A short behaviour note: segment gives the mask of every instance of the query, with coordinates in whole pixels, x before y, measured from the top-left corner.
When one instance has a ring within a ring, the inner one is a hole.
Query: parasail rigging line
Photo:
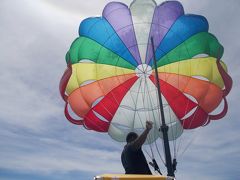
[[[154,60],[155,73],[157,82],[158,96],[160,104],[161,115],[162,123],[161,130],[163,134],[164,144],[165,155],[167,168],[168,176],[175,176],[174,173],[172,161],[170,148],[169,144],[168,135],[168,127],[165,122],[164,112],[163,107],[161,93],[160,88],[160,84],[158,74],[157,65],[157,61],[155,55],[155,51],[153,37],[151,37],[152,48]]]
[[[151,154],[151,156],[144,148],[144,150],[153,162],[155,161],[155,159],[153,151],[151,139],[153,140],[156,139],[151,137],[151,135],[152,137],[151,132],[147,138],[147,141],[150,148]],[[144,78],[145,82],[143,93],[142,99],[143,101],[143,105],[145,105],[145,98],[147,99],[147,102],[149,98],[150,100],[150,96],[145,97],[146,93],[146,92],[150,92],[147,90],[146,91],[147,83],[146,78]],[[145,128],[141,118],[138,112],[139,119],[141,124],[143,128]],[[147,118],[147,113],[150,118],[149,111],[146,111],[145,113]],[[140,83],[139,89],[139,91],[141,87],[142,87]],[[147,120],[146,118],[145,122]],[[138,94],[140,94],[139,92]],[[146,108],[145,106],[144,108]],[[155,163],[154,165],[156,165]],[[153,107],[152,108],[153,110]],[[155,131],[155,128],[154,129]]]
[[[149,145],[152,156],[153,156],[153,151],[151,145],[151,137],[150,139],[148,135],[147,140],[147,141]],[[143,129],[145,128],[145,126],[142,121],[141,117],[138,112],[137,116],[138,114],[139,120]],[[143,79],[141,79],[141,84],[139,85],[139,89],[137,95],[137,101],[138,99],[138,95],[140,94],[140,90],[142,86]],[[143,104],[144,106],[145,102],[144,104],[145,100],[145,96],[142,96]],[[144,87],[143,94],[145,94],[145,85]],[[137,107],[137,103],[136,101],[136,105]],[[150,133],[149,135],[151,135]]]
[[[150,104],[153,110],[153,99],[152,101],[153,97],[151,97],[150,90],[148,84],[147,85],[147,81],[145,78],[146,84],[145,82],[147,89],[148,96],[149,98]],[[156,118],[154,111],[152,111],[153,116],[154,120],[154,122],[158,122],[156,121],[159,120],[159,124],[161,124],[160,119],[160,111],[159,107],[160,109],[160,105],[158,105],[159,108],[157,108],[158,113],[159,117],[159,118]],[[159,155],[161,160],[163,163],[164,165],[165,163],[163,159],[156,143],[156,141],[154,141],[156,149],[157,149],[158,155]],[[155,126],[154,131],[156,131],[156,127]],[[159,103],[158,100],[157,102]],[[157,130],[158,132],[158,129]]]
[[[179,151],[181,145],[182,147],[182,135],[179,140],[178,147],[177,148],[177,152],[175,152],[175,155],[176,157]],[[178,62],[178,90],[180,86],[179,83],[180,85],[179,74],[180,74],[179,70],[179,66],[180,62]],[[186,106],[184,114],[186,115],[187,114],[187,110],[189,105],[189,101],[188,100],[187,106]],[[189,58],[190,56],[190,54],[187,46],[185,46],[186,48],[186,53],[187,51]],[[192,123],[192,120],[195,118],[193,118],[190,123],[189,126],[190,127]],[[183,119],[183,127],[185,123],[185,122]],[[189,71],[191,72],[191,65],[190,68],[189,66],[190,70]],[[179,121],[181,121],[180,119]]]
[[[176,152],[176,142],[177,142],[175,138],[174,139],[172,144],[174,145],[172,145],[174,149],[174,159],[176,159],[176,155],[177,157]],[[161,125],[161,118],[160,109],[157,110],[159,110],[158,114],[159,112],[159,118],[158,118],[160,122]],[[155,141],[155,143],[156,147],[158,152],[159,155],[160,153],[158,147],[156,143]],[[175,135],[173,131],[172,132],[172,136],[175,137],[176,137],[176,133]],[[162,145],[163,146],[164,146],[163,139],[161,139]],[[164,164],[166,165],[166,162],[165,164],[160,154],[160,157]],[[165,79],[167,79],[167,75],[165,74],[164,73]],[[156,90],[156,97],[158,97],[158,93]],[[159,106],[160,108],[160,103],[158,100]],[[169,115],[170,114],[170,110],[168,107],[169,111]],[[172,120],[170,120],[170,123],[172,123]],[[178,128],[176,127],[175,127],[176,129]],[[168,105],[167,103],[166,105]]]
[[[182,141],[183,137],[181,136],[179,140],[178,148],[177,149],[177,153],[179,153],[180,147],[184,146],[183,145],[183,142]],[[195,118],[196,113],[194,111],[194,114],[191,120],[190,121],[190,122],[188,126],[189,127],[191,127],[192,123]],[[189,105],[190,100],[189,102],[188,100],[188,103],[185,109],[185,114],[184,112],[185,116],[187,113],[187,109]],[[187,51],[189,58],[190,56],[190,54],[187,45],[186,48],[186,53]],[[187,146],[185,152],[187,149],[193,141],[194,137],[192,140],[190,140],[189,144]],[[179,73],[180,75],[179,70],[179,65],[178,68],[178,77],[179,79]],[[190,70],[189,68],[189,72],[193,71],[190,69],[193,67],[189,66]],[[178,80],[178,88],[179,86],[180,81]],[[183,119],[183,127],[185,123],[185,122]],[[186,84],[186,88],[187,86],[189,82]]]
[[[163,160],[163,159],[160,152],[158,148],[157,142],[155,140],[155,146],[157,151],[159,155],[161,160],[165,166],[167,166],[166,163],[166,157],[165,155],[165,160]],[[162,123],[161,120],[160,103],[159,98],[157,99],[158,107],[159,107],[158,110],[158,117],[159,125],[163,124]],[[161,140],[162,147],[164,147],[164,142],[163,138],[159,138],[160,142]],[[156,97],[158,97],[158,93],[157,88],[156,86],[155,94],[156,92]],[[155,79],[155,83],[158,83],[156,81],[156,77]],[[165,153],[163,148],[163,150],[164,155]],[[161,127],[159,127],[158,132],[160,128]]]
[[[195,130],[193,135],[192,136],[192,137],[189,141],[185,148],[184,149],[181,153],[180,155],[179,153],[179,159],[181,157],[182,158],[184,154],[193,142],[196,138],[198,133],[195,132],[199,129]]]
[[[134,117],[133,126],[134,128],[134,123],[136,119],[135,116],[137,113],[137,117],[138,115],[140,122],[141,120],[142,127],[144,128],[141,118],[141,116],[140,116],[138,111],[136,111],[137,105],[137,101],[136,103],[134,98],[133,98],[131,90],[130,89],[129,93],[134,103],[135,109],[134,114],[135,112]],[[142,85],[142,79],[140,79],[140,84],[139,84],[137,96],[136,100],[138,100],[138,96],[140,93],[139,92]],[[119,106],[120,106],[120,102],[117,101],[114,95],[113,94],[114,99]],[[153,154],[152,147],[150,146],[150,149],[152,154]],[[149,143],[148,141],[149,145],[150,145],[150,141],[148,139]],[[108,109],[106,107],[103,108]],[[105,105],[100,104],[103,106]],[[110,113],[109,110],[108,112]],[[124,110],[123,112],[125,113]]]
[[[177,156],[178,156],[179,150],[183,143],[182,141],[183,137],[182,135],[179,139],[179,141],[178,146],[176,152],[177,150],[176,155]],[[189,105],[189,101],[188,100],[187,105],[184,112],[185,116],[187,114],[187,110]],[[178,88],[180,86],[179,84],[180,82],[178,78],[178,80]],[[185,123],[184,119],[182,123],[183,123],[183,127]],[[178,75],[179,73],[179,64],[178,66]],[[191,71],[191,65],[190,67],[190,73]],[[187,51],[188,53],[189,55],[189,51]],[[188,85],[187,83],[186,87]],[[192,123],[191,121],[190,125]],[[179,79],[179,74],[178,77]],[[181,121],[183,120],[178,120]]]
[[[169,132],[167,133],[170,134],[170,132],[173,138],[174,136],[173,140],[174,139],[172,142],[173,150],[173,155],[174,153],[173,158],[174,159],[176,159],[176,139],[175,141],[176,134],[174,134],[174,132],[176,133],[177,127],[175,127],[175,131],[173,131],[172,130]],[[170,123],[171,125],[173,123],[171,114],[170,109],[169,107],[168,109],[169,113]]]
[[[172,141],[172,145],[174,150],[173,154],[174,152],[174,158],[176,158],[176,139],[174,138]],[[168,112],[170,119],[170,124],[172,124],[173,123],[172,118],[170,111],[170,108],[168,106],[170,105],[166,104],[164,105],[167,106]],[[172,131],[170,132],[172,135],[172,137],[177,137],[175,136],[177,135],[173,133],[178,131]],[[165,78],[163,78],[167,80],[168,78],[167,79],[167,74],[164,73]],[[161,125],[161,120],[160,113],[159,111],[159,119]],[[158,92],[156,90],[156,97],[158,97],[158,93],[157,95]],[[158,100],[159,106],[160,108],[160,103]],[[175,126],[175,129],[177,129],[177,126]],[[160,109],[159,110],[160,112]],[[169,135],[169,132],[168,133]]]
[[[143,100],[143,104],[145,109],[146,109],[150,108],[148,107],[149,103],[148,103],[150,99],[149,93],[148,84],[146,77],[144,77],[144,89],[142,98]],[[151,135],[152,136],[151,132],[148,137],[146,137],[150,139],[150,143],[149,143],[151,148],[152,158],[152,159],[154,158],[154,154],[152,148],[152,144],[151,139],[154,140],[155,138],[154,136],[152,139]],[[148,109],[145,113],[147,118],[148,115],[148,120],[151,120],[150,114]],[[147,102],[147,103],[146,107],[145,105],[145,98]],[[153,104],[151,107],[152,111],[153,109]],[[153,131],[155,131],[155,128],[153,128]],[[156,133],[153,133],[153,137],[154,135]],[[146,120],[147,122],[147,119]],[[153,125],[154,127],[154,124]]]
[[[166,158],[164,162],[163,158],[164,157],[162,157],[156,141],[155,142],[155,146],[158,154],[161,160],[166,167]],[[160,104],[159,99],[157,99],[158,107],[160,108],[157,108],[158,112],[158,118],[157,118],[159,122],[159,124],[163,124],[161,123],[161,119]],[[163,139],[161,138],[158,139],[161,141],[162,145],[163,148],[164,146]],[[158,93],[156,89],[155,91],[156,95],[156,97],[158,97]],[[156,85],[155,87],[157,88]],[[158,130],[159,132],[159,129]]]

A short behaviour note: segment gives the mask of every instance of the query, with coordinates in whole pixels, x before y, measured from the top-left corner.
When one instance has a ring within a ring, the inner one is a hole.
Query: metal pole
[[[162,99],[161,94],[160,88],[159,75],[158,77],[157,63],[155,53],[155,51],[153,37],[151,37],[151,41],[153,53],[153,57],[154,63],[155,73],[157,85],[159,101],[160,106],[161,116],[162,124],[159,130],[162,131],[163,135],[164,147],[165,153],[166,165],[168,174],[166,175],[175,177],[174,173],[172,160],[171,155],[171,154],[168,137],[168,126],[166,124],[164,114]]]

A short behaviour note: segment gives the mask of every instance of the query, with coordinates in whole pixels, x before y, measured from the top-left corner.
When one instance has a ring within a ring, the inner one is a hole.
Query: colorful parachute
[[[227,104],[226,97],[230,90],[232,85],[231,77],[226,73],[227,69],[225,64],[220,59],[223,54],[223,48],[214,35],[208,32],[208,22],[203,16],[195,15],[185,15],[182,5],[176,1],[168,1],[157,6],[155,0],[135,0],[129,7],[122,3],[114,2],[107,4],[101,17],[86,18],[80,25],[79,36],[72,44],[66,56],[68,67],[64,74],[60,83],[60,91],[63,98],[66,102],[65,113],[68,120],[77,125],[83,125],[86,129],[102,132],[108,132],[111,137],[118,141],[125,141],[126,134],[131,131],[142,132],[146,120],[154,120],[154,127],[150,136],[152,141],[163,135],[159,132],[161,122],[156,82],[153,65],[153,52],[150,39],[153,38],[155,47],[154,51],[157,61],[166,122],[169,127],[169,139],[174,140],[182,134],[184,129],[192,129],[207,125],[210,121],[222,118],[227,113]],[[68,111],[68,103],[75,114],[79,116],[79,120],[73,119]],[[211,114],[223,102],[224,106],[222,112],[216,115]]]

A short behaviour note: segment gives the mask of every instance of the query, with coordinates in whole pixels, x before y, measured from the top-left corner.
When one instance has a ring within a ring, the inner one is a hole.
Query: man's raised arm
[[[152,128],[153,124],[153,122],[151,121],[146,121],[146,128],[142,134],[134,141],[131,143],[134,150],[136,150],[140,149],[142,145],[143,145],[146,140],[148,134]]]

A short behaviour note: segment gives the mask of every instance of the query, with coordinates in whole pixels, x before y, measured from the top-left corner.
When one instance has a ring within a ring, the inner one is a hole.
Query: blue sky
[[[41,180],[46,179],[56,180],[67,179],[75,179],[90,180],[95,175],[105,173],[124,173],[120,160],[120,155],[123,144],[115,142],[107,135],[88,131],[80,127],[70,124],[65,118],[63,112],[64,104],[58,92],[58,83],[66,66],[64,57],[71,43],[77,36],[79,23],[85,18],[100,15],[103,8],[108,0],[91,0],[87,1],[79,0],[68,1],[64,0],[21,0],[1,0],[0,5],[0,59],[1,63],[0,68],[0,98],[0,179],[9,180],[22,179],[26,180],[31,179]],[[187,180],[192,179],[199,180],[204,179],[217,180],[239,179],[240,173],[239,167],[240,163],[239,104],[240,73],[239,69],[240,65],[239,56],[240,43],[238,39],[240,30],[240,0],[203,0],[199,1],[189,0],[181,0],[187,13],[201,14],[208,18],[211,32],[216,35],[225,48],[223,59],[227,65],[234,82],[232,91],[227,98],[229,103],[229,110],[227,115],[224,119],[214,122],[192,134],[188,133],[187,135],[194,136],[194,140],[183,156],[179,156],[177,178]],[[130,5],[130,0],[123,1],[121,1]]]

